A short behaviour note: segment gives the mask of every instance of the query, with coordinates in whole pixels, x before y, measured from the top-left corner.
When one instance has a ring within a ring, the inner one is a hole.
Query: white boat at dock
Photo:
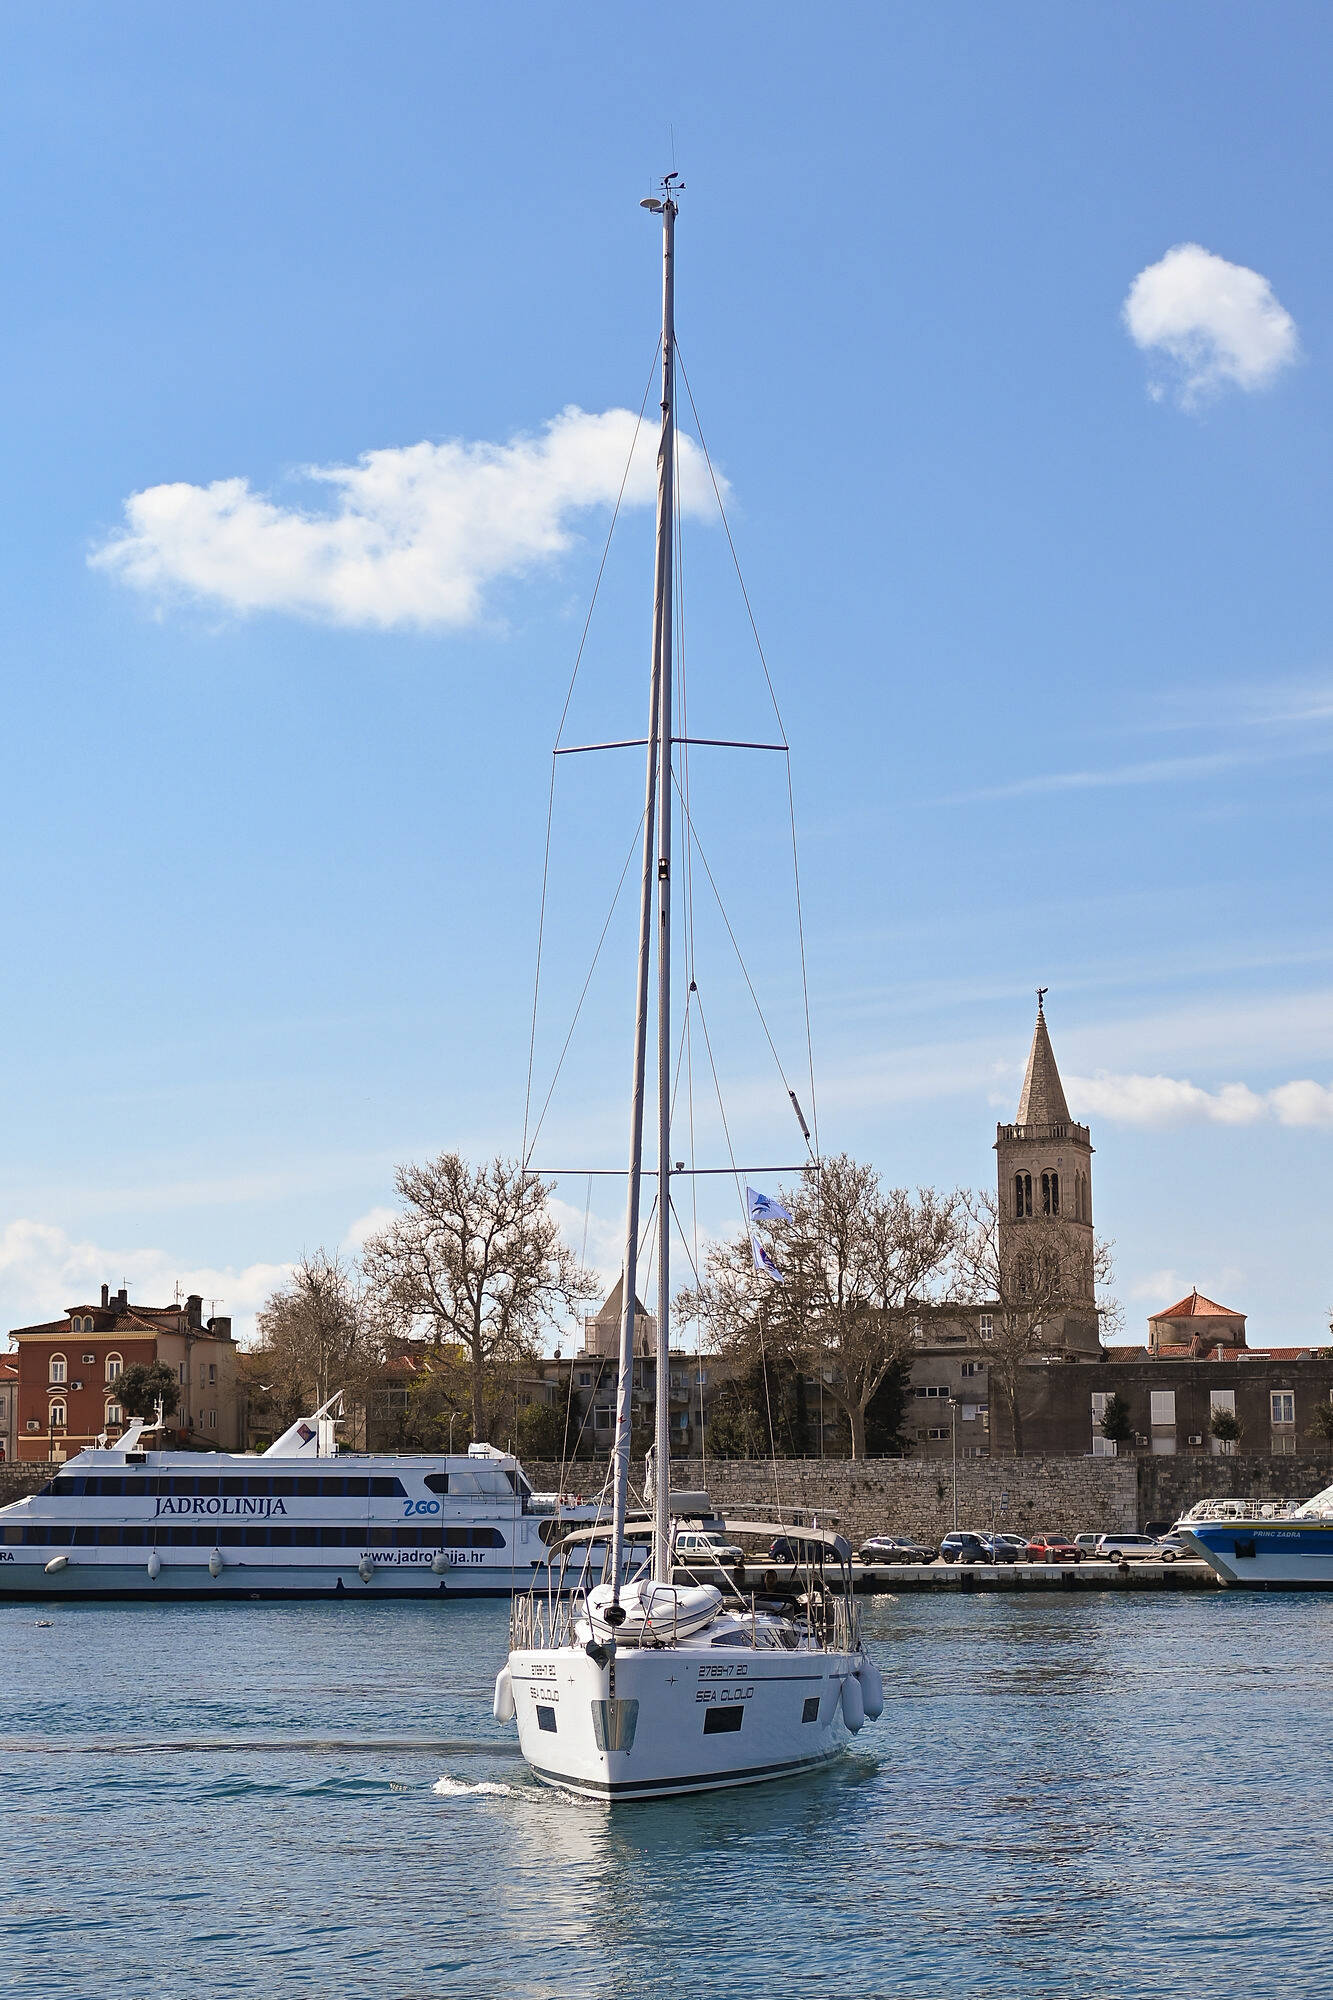
[[[1209,1564],[1226,1586],[1244,1589],[1333,1589],[1333,1489],[1330,1485],[1302,1504],[1231,1496],[1202,1500],[1175,1524],[1175,1532]]]
[[[115,1444],[84,1449],[65,1465],[38,1492],[0,1509],[0,1597],[415,1597],[507,1595],[546,1573],[550,1542],[595,1514],[595,1508],[535,1500],[517,1457],[481,1443],[458,1455],[408,1456],[336,1452],[334,1398],[257,1455],[146,1450],[146,1424],[137,1420]]]

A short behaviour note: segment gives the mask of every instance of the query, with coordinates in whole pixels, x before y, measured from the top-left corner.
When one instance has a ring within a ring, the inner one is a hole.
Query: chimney
[[[202,1295],[190,1294],[186,1299],[186,1319],[188,1327],[197,1329],[202,1328]]]
[[[121,1287],[116,1294],[116,1303],[120,1310],[125,1311],[128,1306],[128,1295],[126,1287]]]
[[[215,1316],[207,1322],[208,1331],[218,1338],[231,1340],[231,1316]]]
[[[101,1305],[105,1310],[109,1305],[109,1284],[103,1283],[101,1287]]]

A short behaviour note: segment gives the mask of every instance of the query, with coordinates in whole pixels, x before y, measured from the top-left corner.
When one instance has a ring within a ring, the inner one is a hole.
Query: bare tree
[[[1112,1271],[1111,1246],[1064,1217],[1035,1217],[1011,1228],[1003,1222],[996,1194],[986,1191],[963,1196],[963,1223],[957,1255],[958,1286],[970,1300],[989,1308],[993,1328],[986,1342],[991,1383],[998,1388],[1009,1411],[1015,1455],[1023,1455],[1023,1391],[1026,1370],[1033,1357],[1060,1347],[1055,1328],[1065,1315],[1083,1308],[1114,1319],[1119,1311],[1114,1302],[1092,1305],[1099,1287],[1109,1282]]]
[[[683,1317],[700,1317],[713,1344],[749,1365],[786,1357],[807,1372],[823,1371],[826,1389],[848,1418],[853,1458],[865,1456],[866,1409],[890,1370],[911,1356],[914,1318],[929,1299],[956,1243],[958,1196],[927,1190],[882,1189],[876,1170],[843,1154],[806,1169],[799,1186],[782,1192],[793,1219],[771,1223],[772,1254],[784,1280],[780,1283],[757,1272],[748,1233],[710,1251],[700,1287],[682,1294],[679,1305]]]
[[[461,1347],[470,1375],[472,1433],[477,1440],[487,1436],[487,1374],[535,1352],[541,1327],[593,1297],[599,1288],[595,1275],[582,1269],[562,1242],[548,1203],[552,1187],[514,1162],[498,1158],[476,1168],[452,1151],[424,1164],[399,1167],[394,1179],[404,1211],[363,1245],[362,1266],[379,1315],[402,1335],[426,1337],[437,1351],[450,1342]]]
[[[283,1428],[342,1389],[352,1401],[365,1402],[368,1379],[376,1363],[377,1349],[364,1295],[355,1270],[338,1255],[319,1249],[301,1258],[288,1281],[274,1291],[257,1316],[258,1347],[276,1415]]]

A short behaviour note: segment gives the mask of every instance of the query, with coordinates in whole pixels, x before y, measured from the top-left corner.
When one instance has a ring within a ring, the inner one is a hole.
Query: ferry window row
[[[55,1497],[220,1498],[230,1497],[335,1498],[406,1498],[406,1490],[399,1479],[391,1476],[331,1475],[288,1477],[253,1475],[159,1475],[147,1474],[59,1474],[42,1491]]]
[[[446,1527],[404,1524],[334,1526],[215,1523],[206,1525],[128,1524],[8,1526],[0,1530],[0,1537],[7,1545],[70,1547],[165,1547],[186,1548],[241,1547],[350,1549],[397,1548],[505,1548],[505,1536],[495,1528]]]

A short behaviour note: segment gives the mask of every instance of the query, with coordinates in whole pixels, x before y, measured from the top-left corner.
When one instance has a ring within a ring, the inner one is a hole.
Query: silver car
[[[1175,1561],[1177,1551],[1153,1536],[1135,1533],[1101,1535],[1097,1541],[1095,1555],[1097,1559],[1118,1561],[1139,1559],[1146,1560]]]

